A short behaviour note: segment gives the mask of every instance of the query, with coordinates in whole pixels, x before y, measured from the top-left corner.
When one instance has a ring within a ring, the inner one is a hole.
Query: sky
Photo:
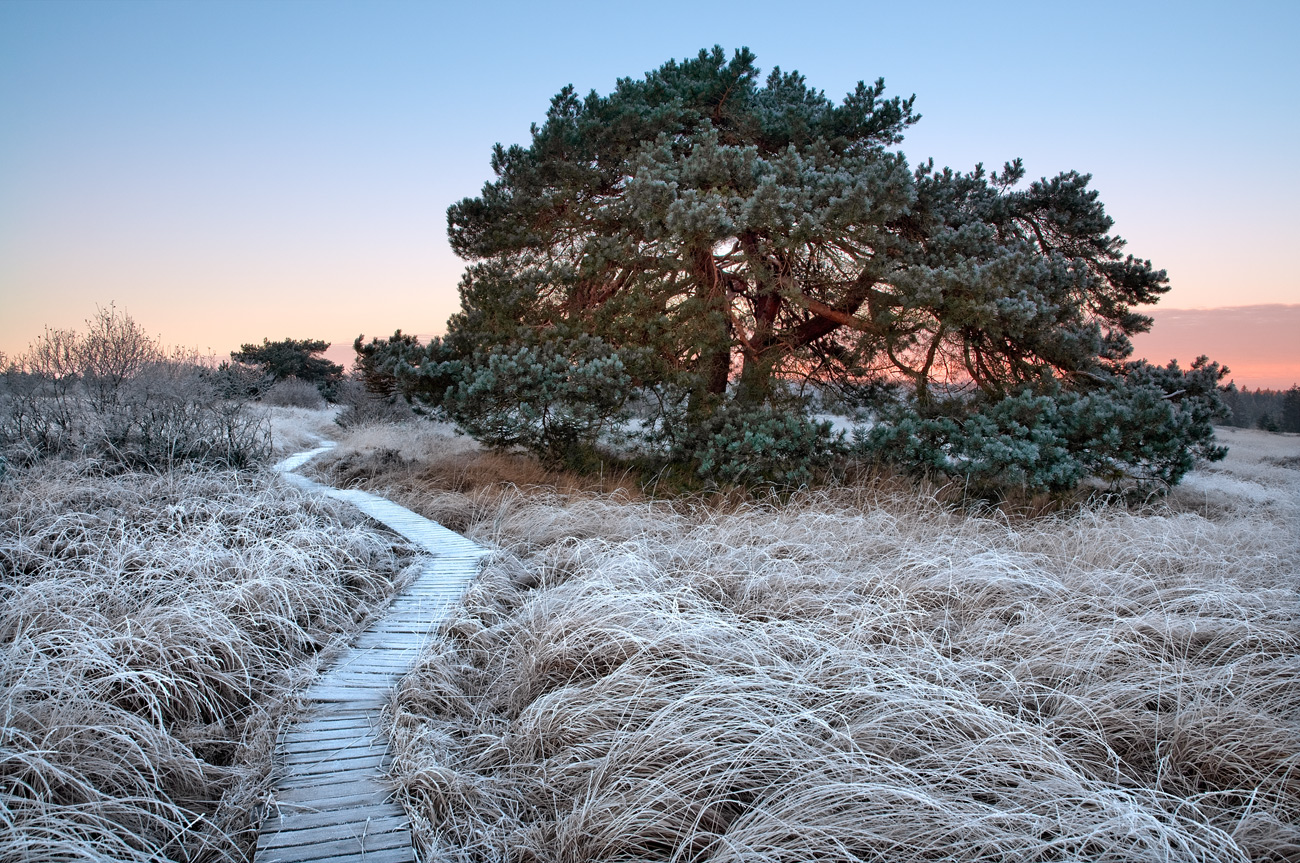
[[[17,355],[45,327],[80,328],[97,307],[113,302],[167,344],[224,353],[263,338],[322,338],[344,346],[359,334],[438,333],[458,304],[456,285],[464,265],[446,243],[446,208],[489,181],[492,144],[522,143],[563,85],[607,93],[615,83],[716,44],[753,49],[763,70],[796,70],[837,101],[860,80],[885,78],[889,94],[914,95],[922,118],[900,146],[913,164],[928,158],[961,170],[1022,157],[1031,178],[1073,169],[1089,173],[1130,252],[1168,271],[1173,287],[1158,309],[1157,330],[1137,343],[1161,362],[1208,352],[1252,386],[1286,386],[1300,378],[1300,283],[1290,260],[1300,229],[1300,97],[1300,2],[957,3],[789,2],[528,3],[276,2],[96,2],[0,1],[0,351]],[[1179,312],[1226,308],[1254,311],[1191,316]]]

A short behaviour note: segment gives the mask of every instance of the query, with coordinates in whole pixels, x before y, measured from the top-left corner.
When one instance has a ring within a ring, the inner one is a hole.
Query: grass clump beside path
[[[430,859],[542,861],[1136,861],[1293,860],[1300,856],[1299,471],[1273,441],[1237,435],[1238,456],[1195,475],[1170,499],[1141,509],[1099,505],[1035,519],[961,513],[925,495],[883,483],[797,494],[787,502],[666,502],[581,488],[580,481],[536,473],[511,485],[504,461],[453,439],[356,432],[325,467],[336,477],[380,489],[500,550],[400,689],[394,773],[417,816],[416,832]]]
[[[355,629],[364,615],[392,592],[408,561],[346,506],[293,491],[268,472],[201,470],[98,477],[76,462],[52,462],[9,474],[0,499],[0,861],[244,859],[255,839],[257,801],[265,794],[276,734],[292,709],[291,690],[314,674],[320,652]]]

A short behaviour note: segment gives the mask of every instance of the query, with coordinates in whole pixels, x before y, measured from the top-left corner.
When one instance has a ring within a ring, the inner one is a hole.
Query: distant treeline
[[[1257,389],[1252,392],[1247,386],[1238,390],[1231,388],[1222,395],[1223,401],[1231,408],[1232,414],[1226,423],[1241,428],[1256,428],[1277,432],[1300,432],[1300,386],[1294,385],[1288,390]]]

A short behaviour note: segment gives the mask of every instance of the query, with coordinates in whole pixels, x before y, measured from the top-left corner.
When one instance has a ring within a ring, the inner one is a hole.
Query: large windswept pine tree
[[[753,54],[742,48],[730,60],[719,47],[682,63],[671,62],[641,80],[621,79],[611,95],[579,98],[570,86],[557,95],[530,146],[497,147],[491,160],[496,179],[448,211],[452,248],[472,263],[463,283],[464,312],[451,326],[477,344],[521,338],[521,329],[571,328],[600,335],[612,344],[646,346],[670,368],[690,370],[709,393],[722,394],[734,367],[740,369],[741,398],[764,398],[775,375],[858,376],[889,370],[907,377],[924,399],[932,382],[962,377],[993,393],[1039,377],[1043,368],[1070,376],[1127,355],[1130,335],[1151,325],[1131,307],[1152,302],[1168,289],[1165,273],[1128,256],[1087,177],[1071,172],[1020,187],[1024,172],[1017,160],[998,173],[911,170],[895,146],[914,121],[913,99],[885,98],[883,81],[859,87],[837,104],[795,74],[774,69],[762,84]]]
[[[903,382],[922,416],[963,387],[967,410],[1025,392],[1086,390],[1123,383],[1133,335],[1152,323],[1133,308],[1156,301],[1169,288],[1165,272],[1127,254],[1086,174],[1070,172],[1028,183],[1019,159],[996,172],[936,170],[930,161],[912,169],[896,147],[917,118],[912,98],[886,97],[883,81],[859,85],[837,104],[798,75],[775,69],[762,81],[752,53],[715,48],[683,62],[670,62],[639,80],[621,79],[609,95],[561,90],[528,146],[495,147],[491,160],[495,179],[448,210],[450,244],[469,264],[461,284],[462,310],[449,321],[447,337],[422,357],[395,341],[387,366],[424,380],[434,401],[458,390],[463,417],[482,409],[482,401],[467,400],[463,376],[496,364],[484,393],[531,364],[566,356],[573,369],[613,351],[632,385],[654,387],[668,382],[687,395],[686,416],[700,423],[730,399],[733,408],[760,408],[786,389],[776,383],[796,377],[830,383]]]

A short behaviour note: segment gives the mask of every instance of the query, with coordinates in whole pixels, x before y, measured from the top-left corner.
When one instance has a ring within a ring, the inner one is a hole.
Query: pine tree
[[[664,411],[651,421],[680,449],[673,425],[707,428],[729,399],[736,404],[720,427],[747,434],[741,415],[770,426],[765,412],[786,399],[784,381],[800,379],[846,389],[884,380],[904,381],[917,416],[961,415],[1024,393],[1051,398],[1064,391],[1133,404],[1126,387],[1143,386],[1167,400],[1188,389],[1172,373],[1129,362],[1132,335],[1148,330],[1152,321],[1133,308],[1156,301],[1170,288],[1165,272],[1127,254],[1087,175],[1072,171],[1030,182],[1019,158],[997,171],[936,169],[930,160],[913,169],[896,146],[918,118],[912,98],[886,97],[883,80],[860,84],[837,103],[796,74],[775,69],[762,81],[751,51],[714,49],[682,62],[671,61],[639,80],[621,78],[609,95],[561,90],[528,146],[494,147],[491,162],[496,179],[447,210],[451,246],[470,263],[460,285],[462,306],[435,352],[419,357],[409,344],[376,345],[372,359],[414,377],[445,381],[452,361],[468,376],[520,351],[560,357],[578,338],[594,339],[617,355],[629,385],[652,392]],[[1114,418],[1172,424],[1182,398],[1166,411],[1111,412]],[[547,390],[552,398],[581,397],[558,383]],[[434,401],[465,389],[437,384]],[[793,439],[814,439],[801,427]],[[1141,429],[1128,437],[1143,447]]]
[[[937,170],[928,161],[913,171],[894,147],[914,121],[913,99],[885,98],[883,81],[861,84],[838,105],[798,75],[774,69],[761,86],[753,54],[742,48],[730,60],[717,48],[682,63],[671,62],[638,81],[622,78],[609,96],[578,97],[570,86],[557,95],[529,147],[495,148],[491,163],[498,178],[448,211],[451,246],[472,263],[462,284],[463,313],[451,321],[451,336],[478,345],[509,342],[539,328],[580,329],[614,344],[648,348],[658,363],[655,375],[686,371],[696,388],[720,397],[738,366],[741,398],[762,401],[777,376],[806,373],[824,379],[889,372],[909,378],[923,399],[934,382],[962,373],[989,393],[1002,394],[1050,370],[1081,375],[1128,354],[1128,336],[1151,325],[1132,305],[1152,302],[1169,288],[1163,271],[1121,253],[1123,246],[1086,176],[1071,171],[1018,188],[1026,173],[1018,159],[997,172]]]
[[[1282,431],[1294,433],[1300,433],[1300,385],[1294,385],[1283,394],[1280,416],[1280,426]]]
[[[230,352],[232,360],[238,363],[259,367],[269,382],[274,383],[293,377],[314,384],[327,399],[333,399],[344,370],[342,366],[318,356],[329,348],[329,343],[319,340],[287,338],[273,343],[265,337],[262,344],[244,344],[239,351]]]

